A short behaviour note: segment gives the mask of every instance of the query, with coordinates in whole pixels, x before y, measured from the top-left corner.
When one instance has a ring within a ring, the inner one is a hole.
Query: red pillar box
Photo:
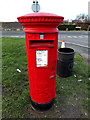
[[[18,19],[18,23],[19,21],[23,27],[24,25],[24,30],[26,39],[27,57],[28,64],[29,82],[30,90],[31,102],[33,106],[37,109],[39,109],[43,110],[48,108],[52,106],[55,96],[55,91],[56,73],[57,54],[58,36],[58,32],[57,27],[62,21],[63,23],[63,17],[48,13],[32,13],[16,18]]]

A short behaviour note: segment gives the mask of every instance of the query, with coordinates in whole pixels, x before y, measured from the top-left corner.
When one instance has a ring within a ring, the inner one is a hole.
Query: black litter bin
[[[58,49],[57,60],[57,74],[62,77],[68,77],[72,75],[73,64],[74,60],[74,55],[75,53],[73,49],[69,48],[60,48]]]

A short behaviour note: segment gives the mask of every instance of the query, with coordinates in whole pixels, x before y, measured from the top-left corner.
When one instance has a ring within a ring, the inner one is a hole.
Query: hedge
[[[69,30],[75,30],[75,27],[78,25],[59,25],[58,28],[60,30],[66,30],[67,27],[68,29]]]

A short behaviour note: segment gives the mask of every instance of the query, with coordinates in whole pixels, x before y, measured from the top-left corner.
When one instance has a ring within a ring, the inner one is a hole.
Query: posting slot
[[[34,47],[54,47],[54,41],[52,40],[30,40],[29,43],[29,48]]]

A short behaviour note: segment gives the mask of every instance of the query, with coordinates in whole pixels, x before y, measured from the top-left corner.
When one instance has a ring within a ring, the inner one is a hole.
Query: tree
[[[87,15],[83,13],[78,15],[77,15],[75,20],[82,21],[80,22],[88,21],[88,15]]]

